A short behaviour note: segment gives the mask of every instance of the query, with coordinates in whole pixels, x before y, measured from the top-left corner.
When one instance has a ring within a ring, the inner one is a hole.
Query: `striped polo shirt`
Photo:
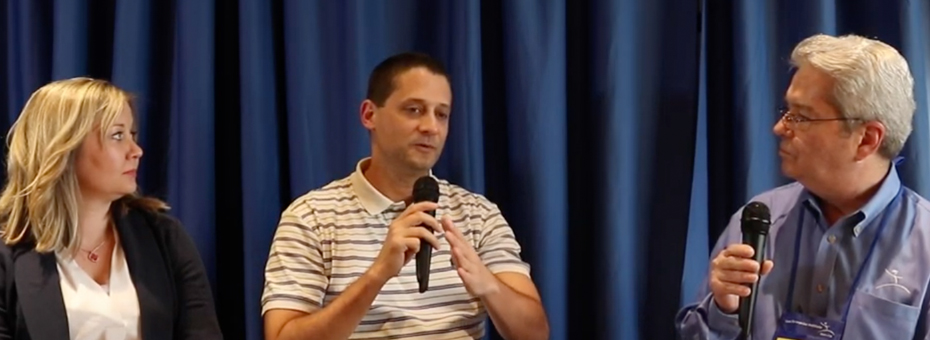
[[[312,313],[329,304],[372,265],[379,253],[390,224],[408,206],[403,202],[393,202],[374,188],[362,174],[369,162],[367,158],[360,161],[352,174],[309,192],[292,202],[282,214],[274,236],[265,272],[265,282],[262,300],[262,314],[271,309],[289,309]],[[452,263],[449,242],[440,235],[440,248],[432,253],[429,290],[419,294],[414,259],[407,263],[398,275],[387,282],[350,338],[355,339],[478,339],[484,337],[487,312],[481,301],[468,294]],[[520,257],[521,249],[512,230],[496,205],[482,195],[471,192],[438,178],[440,196],[436,217],[448,215],[492,273],[515,272],[529,276],[530,268]]]

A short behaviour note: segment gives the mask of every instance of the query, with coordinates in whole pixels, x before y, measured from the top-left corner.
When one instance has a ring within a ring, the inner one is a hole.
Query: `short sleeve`
[[[506,272],[515,272],[530,276],[530,265],[521,259],[521,248],[512,229],[496,205],[486,200],[480,202],[483,222],[478,243],[477,253],[489,270],[495,274]]]
[[[274,236],[265,270],[265,282],[262,300],[262,315],[270,309],[286,309],[295,310],[311,313],[321,309],[323,300],[328,283],[328,278],[325,272],[319,234],[317,229],[307,224],[298,213],[289,208],[282,215]]]

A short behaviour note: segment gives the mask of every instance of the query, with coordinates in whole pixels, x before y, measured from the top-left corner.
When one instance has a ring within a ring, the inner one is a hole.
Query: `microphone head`
[[[438,202],[439,196],[439,187],[437,182],[432,176],[423,176],[416,181],[413,188],[413,203],[424,201]]]
[[[743,233],[763,234],[767,234],[771,223],[770,218],[770,210],[768,206],[760,202],[754,201],[746,205],[742,211],[741,226]]]

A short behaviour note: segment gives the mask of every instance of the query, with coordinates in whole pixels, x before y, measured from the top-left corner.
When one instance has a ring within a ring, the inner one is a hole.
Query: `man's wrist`
[[[491,275],[492,280],[489,284],[484,291],[480,292],[479,298],[483,300],[493,299],[501,294],[503,289],[502,284],[494,275]]]
[[[712,294],[711,302],[713,307],[717,309],[721,314],[728,315],[736,315],[737,310],[738,312],[738,307],[730,311],[723,308],[722,308],[715,295]]]
[[[388,280],[392,277],[386,272],[382,266],[376,262],[364,273],[363,278],[365,278],[370,282],[379,286],[382,286],[386,284]]]
[[[738,314],[734,313],[727,313],[720,309],[713,294],[709,294],[704,305],[707,311],[707,316],[708,326],[710,329],[720,333],[734,336],[739,333]]]

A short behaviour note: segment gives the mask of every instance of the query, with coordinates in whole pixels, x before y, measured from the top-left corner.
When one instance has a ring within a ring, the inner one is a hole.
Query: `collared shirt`
[[[773,271],[761,278],[754,314],[753,339],[772,339],[779,317],[787,311],[838,320],[842,319],[848,297],[853,293],[843,339],[924,339],[930,336],[927,314],[929,308],[927,290],[930,283],[930,202],[901,184],[894,164],[875,195],[860,209],[829,226],[814,196],[798,183],[788,184],[752,198],[770,207],[772,221],[764,255],[774,263]],[[733,339],[739,334],[738,315],[724,313],[718,309],[705,279],[700,300],[682,309],[675,320],[679,333],[686,339]],[[716,257],[728,244],[741,243],[740,210],[733,215],[728,226],[714,248],[711,258]],[[786,306],[796,242],[799,226],[801,234],[793,301]],[[884,218],[887,224],[877,241],[875,250],[867,264],[862,264]],[[849,289],[861,266],[861,278],[854,292]]]
[[[124,253],[117,237],[112,255],[108,285],[101,285],[85,272],[73,258],[60,254],[56,254],[62,297],[66,309],[70,338],[77,340],[87,339],[100,340],[127,340],[140,338],[140,306]]]
[[[266,281],[262,301],[262,314],[271,309],[290,309],[311,313],[328,305],[371,266],[379,253],[390,223],[408,207],[403,201],[393,202],[372,186],[362,173],[370,161],[363,159],[351,175],[308,193],[294,201],[283,213],[274,237],[265,272]],[[484,335],[487,312],[481,301],[468,293],[451,262],[451,252],[446,238],[439,235],[440,248],[432,253],[429,288],[425,293],[419,294],[414,261],[407,262],[398,275],[387,282],[350,338],[383,339],[481,339]],[[438,179],[440,194],[436,217],[449,216],[492,273],[515,272],[529,276],[529,265],[520,259],[521,249],[511,229],[497,207],[483,196]]]

